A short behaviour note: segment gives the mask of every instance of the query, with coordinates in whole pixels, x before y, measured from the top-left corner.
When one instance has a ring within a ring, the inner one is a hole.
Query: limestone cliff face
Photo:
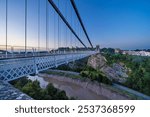
[[[100,54],[94,54],[96,55],[92,55],[88,60],[88,65],[94,68],[95,69],[100,69],[105,66],[106,66],[106,62],[107,62],[106,58]]]
[[[118,82],[122,82],[121,83],[125,82],[127,77],[128,77],[127,72],[123,66],[117,63],[114,63],[112,67],[111,68],[108,64],[107,66],[107,61],[105,57],[100,54],[95,54],[97,55],[91,55],[93,56],[89,57],[88,62],[87,64],[92,67],[92,68],[97,69],[103,72],[110,80],[114,80]]]

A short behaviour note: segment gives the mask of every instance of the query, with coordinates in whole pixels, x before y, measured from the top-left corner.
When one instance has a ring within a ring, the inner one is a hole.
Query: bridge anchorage
[[[58,65],[66,64],[70,62],[84,58],[93,54],[97,53],[93,47],[92,43],[85,28],[78,10],[74,0],[35,0],[37,1],[29,0],[21,0],[17,2],[19,3],[14,3],[14,0],[6,0],[2,2],[3,6],[2,14],[4,14],[2,19],[5,19],[5,24],[7,24],[0,28],[7,29],[2,33],[4,34],[1,38],[3,44],[0,45],[0,80],[5,81],[11,81],[21,77],[26,76],[30,74],[34,74],[47,69],[60,66]],[[20,11],[15,14],[13,13],[16,11]],[[18,46],[10,46],[12,45],[20,45]],[[22,31],[17,29],[18,28],[22,29]],[[20,42],[20,37],[23,39]]]

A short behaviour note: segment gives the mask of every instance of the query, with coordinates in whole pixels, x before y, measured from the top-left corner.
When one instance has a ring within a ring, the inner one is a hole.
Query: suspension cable
[[[27,0],[25,0],[25,57],[27,53]]]
[[[55,22],[56,20],[55,9],[53,13],[54,13],[54,47],[56,50],[56,23]]]
[[[78,34],[80,37],[80,26],[78,22]],[[80,43],[78,41],[78,45],[80,49]]]
[[[77,27],[76,18],[74,14],[73,17],[73,26],[75,31],[77,32]],[[74,52],[76,48],[76,39],[73,35],[73,42]]]
[[[93,48],[93,46],[90,39],[89,38],[89,37],[86,30],[84,26],[81,18],[75,3],[74,0],[70,0],[73,7],[75,11],[80,23],[85,34],[92,48]]]
[[[48,4],[47,0],[46,1],[46,51],[48,51]]]
[[[40,0],[38,0],[38,53],[40,50]]]
[[[67,27],[65,25],[65,47],[67,47]],[[67,10],[68,6],[67,2],[68,4],[67,0],[66,0],[65,5],[65,16],[67,20],[67,14],[68,8]]]
[[[59,21],[59,14],[57,18],[58,18],[57,22],[58,20],[58,51],[59,49],[60,44],[59,46],[60,42],[59,43],[60,40],[60,36],[59,35],[60,31],[59,33],[60,29],[59,31],[60,26]],[[58,1],[58,9],[59,7],[59,0]]]
[[[79,30],[79,35],[81,38],[81,28],[78,22]],[[81,46],[79,42],[79,44],[79,49]]]
[[[72,42],[72,33],[70,31],[70,39],[71,49],[73,47]],[[71,23],[71,27],[72,25],[72,11],[70,6],[70,11]]]
[[[7,48],[8,41],[8,0],[6,0],[6,59],[7,57],[8,46]]]
[[[80,42],[86,49],[87,47],[86,46],[78,36],[68,22],[62,14],[58,8],[53,1],[54,0],[48,0],[49,2],[58,14],[61,18],[63,21],[71,31]]]
[[[61,26],[60,17],[59,20],[59,47],[61,47]],[[58,0],[59,3],[58,6],[59,4],[58,8],[60,8],[61,4],[62,3]]]

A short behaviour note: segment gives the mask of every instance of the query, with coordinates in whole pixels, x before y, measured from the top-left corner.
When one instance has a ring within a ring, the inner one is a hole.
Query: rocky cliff
[[[93,56],[89,57],[88,61],[88,65],[94,68],[95,69],[100,69],[108,64],[106,64],[107,61],[105,57],[100,54],[94,54],[96,55],[91,55]]]
[[[105,57],[100,54],[94,54],[96,55],[91,55],[93,56],[89,57],[87,65],[93,67],[91,68],[97,69],[103,72],[109,79],[119,82],[123,83],[124,82],[125,82],[127,77],[128,77],[127,73],[127,69],[121,64],[117,63],[115,63],[111,66],[107,65],[107,61]]]

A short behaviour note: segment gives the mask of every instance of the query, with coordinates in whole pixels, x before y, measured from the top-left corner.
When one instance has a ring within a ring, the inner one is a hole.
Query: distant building
[[[116,48],[115,51],[115,53],[120,54],[122,54],[122,50],[118,48]]]
[[[122,54],[134,55],[139,56],[150,56],[150,52],[144,51],[123,51]]]
[[[123,51],[122,54],[127,55],[128,53],[128,51]]]

